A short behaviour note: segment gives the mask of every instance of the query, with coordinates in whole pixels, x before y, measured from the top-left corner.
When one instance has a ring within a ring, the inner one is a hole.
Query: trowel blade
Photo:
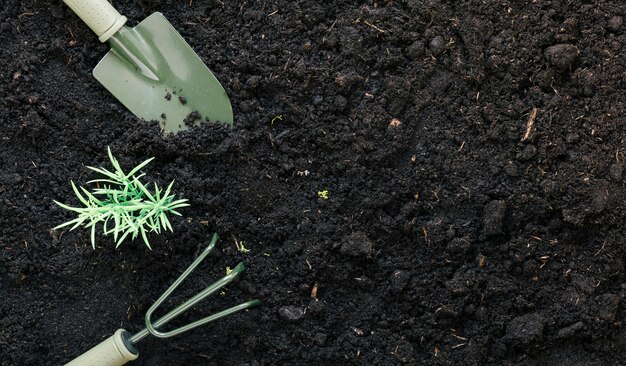
[[[129,31],[136,32],[147,52],[154,75],[149,76],[134,64],[121,57],[113,50],[109,51],[98,64],[93,72],[95,78],[135,115],[146,120],[158,120],[165,133],[175,133],[207,120],[232,125],[233,121],[232,108],[228,97],[223,87],[196,53],[161,13],[154,13]]]

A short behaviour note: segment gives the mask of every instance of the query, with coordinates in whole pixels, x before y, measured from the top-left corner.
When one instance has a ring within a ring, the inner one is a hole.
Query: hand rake
[[[154,303],[148,310],[145,316],[145,328],[132,335],[123,329],[119,329],[110,337],[67,364],[65,366],[120,366],[139,357],[139,353],[136,347],[137,343],[149,335],[161,338],[169,338],[226,316],[260,304],[259,300],[252,300],[232,307],[170,331],[158,330],[166,324],[237,278],[245,269],[244,263],[240,263],[229,273],[157,320],[152,319],[153,313],[171,294],[213,249],[218,239],[218,235],[214,234],[209,245],[180,276]]]

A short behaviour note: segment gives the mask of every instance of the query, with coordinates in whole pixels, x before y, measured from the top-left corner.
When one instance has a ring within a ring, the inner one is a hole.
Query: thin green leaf
[[[160,219],[163,227],[167,230],[168,228],[172,233],[173,231],[172,227],[165,213],[161,213],[160,215]]]
[[[174,183],[174,179],[168,186],[163,196],[164,201],[166,199],[167,199],[170,193],[172,187]]]
[[[95,242],[95,225],[93,225],[91,231],[91,240],[92,246],[94,250],[96,249]]]
[[[119,181],[115,181],[108,179],[95,179],[87,182],[88,184],[99,183],[108,183],[118,185],[122,185]]]
[[[149,199],[149,200],[154,202],[155,200],[153,196],[152,195],[142,183],[137,179],[135,179],[134,182]]]
[[[157,202],[161,200],[161,191],[159,187],[157,186],[156,182],[152,184],[154,184],[155,192],[154,196],[155,196]]]
[[[94,189],[93,192],[94,196],[96,194],[106,194],[115,195],[116,197],[122,194],[124,192],[120,190],[110,189],[106,189],[102,188],[100,189]]]
[[[81,208],[73,207],[66,205],[55,200],[53,200],[57,205],[67,210],[75,212],[82,213],[85,211],[85,208]]]
[[[136,173],[141,169],[151,162],[153,159],[154,161],[154,157],[153,157],[146,160],[131,170],[126,176],[128,178],[133,177],[135,173]]]
[[[85,206],[89,206],[89,204],[88,202],[80,193],[73,181],[71,181],[71,186],[77,197]]]
[[[80,187],[84,194],[88,197],[90,201],[99,205],[103,204],[102,203],[102,201],[101,201],[83,187],[82,186]]]
[[[111,172],[104,168],[99,168],[88,166],[87,167],[87,168],[101,174],[111,178],[116,184],[120,184],[120,180],[118,176],[115,173]]]
[[[68,226],[73,225],[75,226],[70,229],[71,232],[76,226],[78,226],[83,222],[84,222],[86,218],[80,217],[74,219],[59,225],[51,229],[52,230],[57,230]]]
[[[108,155],[111,162],[119,176],[121,178],[125,176],[121,167],[118,161],[117,160],[112,154],[110,147],[108,145],[107,149],[108,151]]]
[[[119,240],[116,245],[116,247],[117,249],[132,230],[128,229],[130,230],[126,230],[122,236]]]
[[[118,236],[120,227],[120,217],[118,213],[116,211],[113,216],[114,218],[115,227],[114,230],[114,241],[117,241]]]
[[[189,201],[185,199],[186,200],[181,200],[175,201],[166,206],[170,210],[178,208],[187,207],[191,205],[185,202]]]
[[[146,232],[142,227],[141,232],[141,234],[144,241],[144,242],[149,249],[152,250],[152,249],[148,240],[146,233]]]

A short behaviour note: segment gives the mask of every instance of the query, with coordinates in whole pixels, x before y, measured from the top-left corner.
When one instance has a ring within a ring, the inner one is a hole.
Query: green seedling
[[[238,242],[236,241],[237,250],[240,252],[245,254],[246,253],[250,252],[250,250],[244,246],[244,241],[240,241]]]
[[[282,115],[276,115],[271,121],[271,125],[273,126],[276,121],[282,121]]]
[[[174,200],[175,195],[171,193],[173,180],[164,192],[154,182],[154,192],[150,191],[140,180],[145,174],[138,172],[155,158],[150,158],[134,168],[126,175],[108,147],[108,156],[114,168],[114,173],[104,168],[87,167],[91,170],[101,174],[103,178],[90,181],[87,184],[96,184],[98,188],[89,191],[81,186],[78,189],[72,180],[72,188],[78,199],[85,207],[72,207],[54,200],[56,204],[63,208],[77,213],[78,217],[55,227],[53,230],[60,229],[71,225],[70,231],[82,226],[91,229],[91,244],[95,250],[96,225],[101,222],[104,236],[112,234],[116,243],[116,248],[130,235],[133,241],[140,234],[147,248],[151,249],[147,234],[153,232],[158,234],[166,230],[174,231],[168,218],[169,214],[182,216],[176,209],[188,206],[187,199]]]
[[[231,235],[233,239],[235,245],[238,252],[246,254],[245,253],[251,252],[250,251],[250,250],[244,246],[244,241],[240,241],[233,235]]]
[[[328,190],[324,190],[322,191],[318,191],[317,193],[318,197],[324,199],[324,200],[328,200],[329,196],[329,192]]]

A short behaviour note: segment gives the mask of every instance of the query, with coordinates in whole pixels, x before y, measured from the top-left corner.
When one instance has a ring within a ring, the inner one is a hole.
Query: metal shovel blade
[[[93,71],[95,78],[135,115],[148,121],[153,120],[159,121],[165,133],[175,133],[205,121],[219,122],[232,125],[233,121],[232,107],[225,91],[219,82],[196,53],[161,13],[154,13],[133,28],[124,27],[109,39],[111,50],[106,54]]]

